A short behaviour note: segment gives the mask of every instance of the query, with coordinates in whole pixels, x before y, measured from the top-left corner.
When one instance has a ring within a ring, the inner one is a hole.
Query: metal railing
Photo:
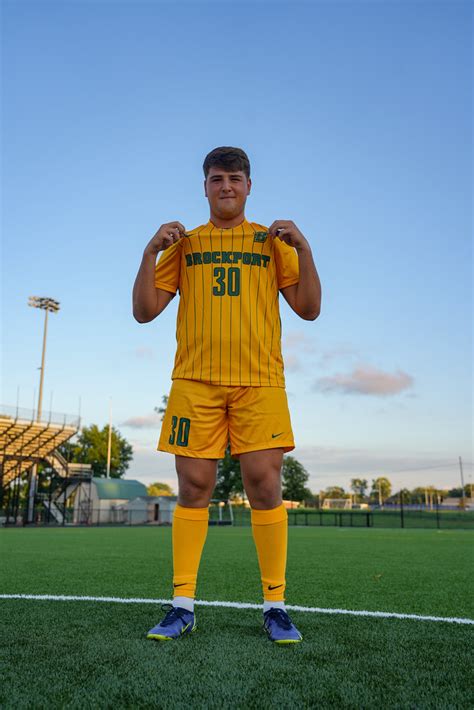
[[[419,510],[374,510],[370,511],[303,509],[288,509],[288,523],[290,527],[332,527],[412,529],[455,529],[474,530],[474,511],[453,511],[440,509],[431,511]],[[103,526],[172,525],[173,511],[161,511],[157,521],[150,511],[113,509],[107,510],[90,507],[90,499],[82,501],[74,513],[74,508],[69,506],[65,509],[61,500],[55,502],[55,509],[47,503],[47,494],[41,494],[44,503],[35,507],[34,524],[54,526]],[[219,516],[219,511],[211,506],[209,512],[209,521],[212,526],[231,525],[242,527],[251,525],[251,513],[249,508],[236,505],[232,507],[233,521],[228,510]],[[26,523],[26,506],[20,505],[14,515],[6,510],[0,510],[0,525],[21,526]]]
[[[14,420],[55,424],[79,428],[80,424],[80,419],[79,415],[72,415],[59,413],[51,411],[42,411],[40,419],[37,416],[37,410],[0,404],[0,418],[8,418]]]

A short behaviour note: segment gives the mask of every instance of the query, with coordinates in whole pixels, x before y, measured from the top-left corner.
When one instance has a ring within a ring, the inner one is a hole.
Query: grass
[[[324,704],[345,708],[464,708],[472,705],[469,646],[473,637],[473,627],[446,623],[290,612],[305,640],[299,645],[281,648],[268,642],[261,628],[261,611],[196,606],[198,629],[192,636],[163,644],[146,640],[144,635],[164,614],[158,606],[103,603],[0,600],[2,624],[0,704],[1,708],[50,708],[121,707],[131,708],[230,707],[234,708],[313,707]],[[472,591],[473,537],[469,531],[403,530],[298,527],[289,529],[287,604],[474,618]],[[0,530],[0,592],[160,598],[170,597],[172,580],[171,528],[27,529]],[[198,583],[198,599],[261,602],[259,572],[250,528],[210,528],[203,556]]]

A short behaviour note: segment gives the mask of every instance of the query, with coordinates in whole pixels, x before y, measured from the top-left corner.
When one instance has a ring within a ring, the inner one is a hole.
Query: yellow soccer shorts
[[[231,455],[238,458],[240,454],[264,449],[281,448],[287,453],[295,448],[285,388],[266,386],[229,386],[209,384],[200,381],[178,378],[173,381],[163,422],[157,449],[177,455],[199,458],[222,459],[230,438]]]

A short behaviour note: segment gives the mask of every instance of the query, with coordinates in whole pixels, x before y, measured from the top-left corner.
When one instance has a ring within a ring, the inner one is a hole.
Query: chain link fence
[[[360,510],[327,510],[300,508],[288,510],[288,523],[290,527],[332,527],[412,529],[467,529],[474,530],[474,510],[445,510],[438,507],[431,510],[409,509],[403,508]],[[35,507],[34,525],[56,527],[85,526],[83,527],[152,525],[170,526],[172,522],[172,513],[168,512],[155,519],[150,513],[133,510],[125,510],[83,509],[80,514],[72,508],[67,508],[57,505],[54,512],[42,506]],[[209,505],[209,525],[218,525],[251,526],[251,512],[249,508],[241,505],[232,505],[232,516],[227,506],[221,510],[215,505]],[[0,525],[11,527],[21,527],[26,525],[27,507],[20,507],[13,516],[12,511],[0,510]]]

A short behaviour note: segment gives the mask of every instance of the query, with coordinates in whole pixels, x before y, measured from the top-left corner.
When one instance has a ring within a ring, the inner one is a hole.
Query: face
[[[245,173],[241,171],[233,172],[227,172],[220,168],[215,167],[211,167],[204,184],[205,188],[205,194],[208,199],[212,213],[220,217],[229,219],[242,213],[244,209],[247,197],[250,193],[251,185],[251,178],[247,179]]]

